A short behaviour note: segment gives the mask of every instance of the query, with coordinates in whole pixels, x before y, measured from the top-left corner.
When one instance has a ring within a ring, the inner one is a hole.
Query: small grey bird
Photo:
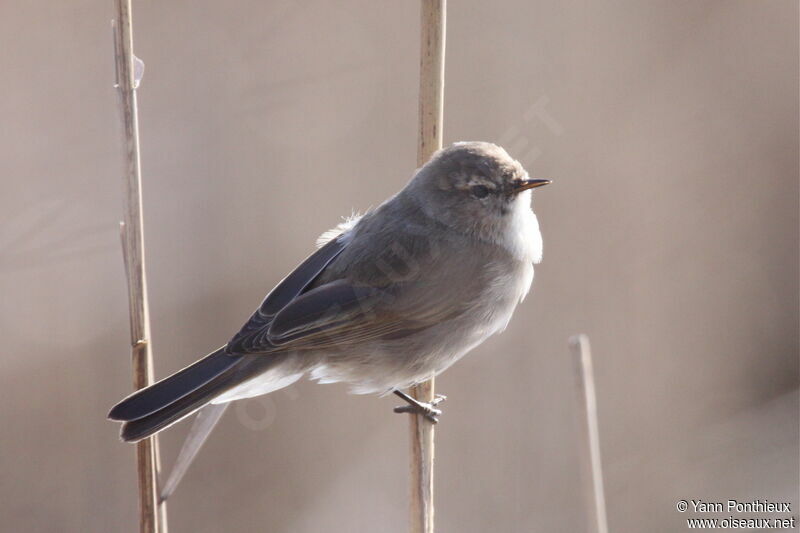
[[[185,447],[185,468],[230,401],[265,394],[290,385],[306,374],[321,383],[347,382],[355,394],[395,392],[410,404],[395,411],[421,413],[434,423],[441,413],[436,407],[442,397],[429,404],[418,402],[401,391],[443,371],[490,336],[505,329],[518,303],[527,295],[533,278],[533,264],[541,261],[542,241],[536,216],[531,209],[531,189],[550,183],[547,179],[531,179],[523,167],[500,147],[486,142],[459,142],[436,153],[428,163],[419,169],[404,189],[364,216],[354,217],[319,237],[319,248],[276,286],[237,334],[223,347],[177,373],[132,394],[113,407],[108,418],[124,422],[120,438],[131,442],[146,438],[203,407]],[[167,496],[178,481],[167,485],[161,495]]]

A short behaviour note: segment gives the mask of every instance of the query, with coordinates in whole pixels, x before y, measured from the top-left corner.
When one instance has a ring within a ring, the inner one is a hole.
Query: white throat
[[[520,193],[513,203],[511,212],[507,216],[507,223],[506,227],[497,240],[497,244],[504,247],[517,259],[530,263],[538,263],[542,260],[543,243],[537,218],[530,206],[531,200],[531,191],[525,191]]]

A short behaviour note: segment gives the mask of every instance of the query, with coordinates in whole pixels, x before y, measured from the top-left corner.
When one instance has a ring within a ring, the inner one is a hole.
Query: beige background
[[[507,332],[483,345],[438,381],[450,398],[437,438],[437,520],[440,532],[583,532],[573,371],[565,339],[582,330],[593,339],[610,527],[615,533],[684,532],[686,515],[674,510],[677,499],[766,498],[798,504],[798,9],[796,1],[628,1],[598,2],[451,2],[448,29],[445,140],[499,140],[536,175],[557,180],[534,199],[545,237],[545,260],[537,270],[532,296],[520,307]],[[135,48],[147,67],[140,96],[147,250],[157,375],[173,372],[228,339],[277,280],[311,251],[314,238],[351,211],[376,205],[403,185],[414,170],[418,40],[417,2],[283,2],[139,1],[135,3]],[[0,323],[4,344],[0,370],[0,531],[135,532],[136,508],[133,448],[117,441],[117,426],[103,419],[108,408],[130,389],[127,304],[116,225],[121,213],[121,155],[110,35],[111,1],[0,2],[0,169]],[[346,396],[344,387],[303,383],[264,399],[245,402],[228,414],[169,505],[172,532],[405,532],[407,420],[391,414],[393,399]],[[182,423],[162,438],[166,464],[175,456],[187,425]]]

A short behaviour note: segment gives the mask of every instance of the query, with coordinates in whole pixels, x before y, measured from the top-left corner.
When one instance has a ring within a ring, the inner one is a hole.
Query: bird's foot
[[[393,392],[408,403],[394,408],[394,413],[407,413],[418,414],[423,416],[432,423],[436,424],[438,421],[438,417],[442,415],[442,411],[436,407],[447,399],[445,395],[437,394],[431,402],[422,402],[400,391],[396,390]]]

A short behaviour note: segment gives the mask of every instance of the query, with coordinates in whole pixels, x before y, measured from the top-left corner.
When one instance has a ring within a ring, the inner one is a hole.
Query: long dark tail
[[[217,396],[254,374],[255,367],[261,367],[264,363],[254,365],[251,358],[229,355],[221,348],[190,366],[144,389],[137,391],[123,400],[112,408],[108,415],[110,419],[126,422],[122,426],[121,439],[131,442],[146,438],[197,410]]]
[[[115,405],[108,414],[108,419],[120,421],[130,421],[139,419],[151,414],[202,387],[227,370],[239,363],[241,357],[226,354],[223,347],[191,365],[164,379],[146,388],[136,391]]]
[[[124,422],[121,432],[121,439],[130,442],[135,442],[150,436],[191,414],[228,390],[257,375],[283,360],[282,354],[250,356],[228,355],[223,347],[188,367],[146,388],[135,392],[114,406],[107,416],[111,419]]]
[[[150,436],[177,422],[193,413],[230,388],[241,381],[236,379],[237,372],[229,370],[205,385],[187,395],[180,398],[151,414],[139,419],[125,422],[120,433],[122,440],[129,442],[135,442]]]

